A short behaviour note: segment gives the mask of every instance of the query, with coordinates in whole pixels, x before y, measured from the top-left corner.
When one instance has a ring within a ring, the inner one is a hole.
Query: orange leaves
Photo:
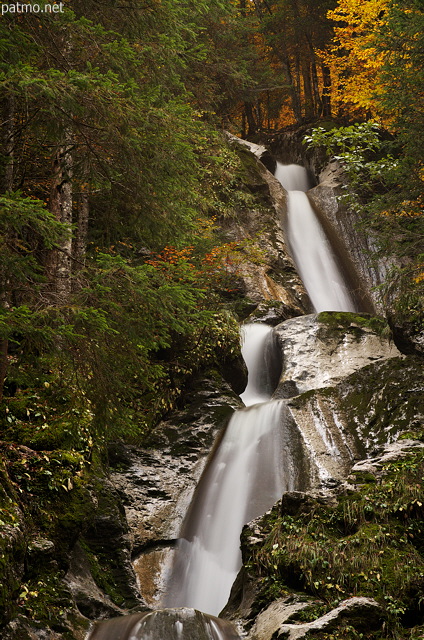
[[[146,261],[146,263],[156,268],[164,267],[164,264],[175,265],[183,261],[188,261],[192,256],[193,246],[188,246],[181,249],[177,249],[176,247],[170,246],[167,245],[157,256]]]
[[[392,216],[398,218],[416,218],[422,216],[424,212],[424,196],[420,196],[413,200],[404,200],[400,203],[396,209],[386,210],[382,211],[380,215],[388,216]]]

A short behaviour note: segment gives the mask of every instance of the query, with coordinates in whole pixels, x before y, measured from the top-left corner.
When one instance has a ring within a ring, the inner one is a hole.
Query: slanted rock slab
[[[248,637],[249,640],[299,640],[306,637],[308,633],[324,631],[329,632],[335,629],[342,621],[347,620],[355,629],[368,628],[378,628],[382,620],[380,605],[373,599],[362,597],[354,597],[341,602],[339,606],[312,622],[301,624],[289,624],[285,622],[289,611],[281,602],[280,606],[275,606],[279,601],[271,605],[266,611],[259,615],[253,628]],[[298,603],[297,610],[309,606],[303,602],[303,607],[298,606],[302,603]],[[289,615],[295,614],[294,609]]]

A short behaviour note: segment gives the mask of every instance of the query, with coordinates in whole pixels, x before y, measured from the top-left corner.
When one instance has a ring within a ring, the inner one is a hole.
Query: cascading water
[[[176,551],[174,565],[169,579],[164,605],[169,608],[146,614],[139,614],[96,624],[89,640],[158,640],[165,637],[171,640],[234,640],[239,637],[230,624],[213,617],[225,606],[233,583],[241,564],[239,541],[243,525],[272,506],[284,491],[305,490],[312,475],[313,457],[304,454],[305,440],[286,411],[287,400],[270,400],[279,376],[273,344],[274,334],[270,327],[259,323],[243,326],[242,331],[242,352],[248,368],[248,385],[241,397],[247,408],[235,412],[229,423],[221,442],[203,473],[187,515]],[[288,213],[288,242],[301,277],[316,310],[354,311],[355,307],[326,237],[305,193],[311,186],[305,169],[296,165],[285,166],[278,163],[276,176],[289,192]],[[329,456],[334,446],[325,432],[321,439]]]
[[[201,479],[187,517],[179,544],[165,602],[166,606],[179,606],[192,607],[215,615],[219,613],[226,603],[234,580],[241,565],[240,536],[243,525],[269,509],[287,488],[281,462],[281,401],[268,402],[274,389],[272,370],[272,329],[266,325],[254,324],[243,327],[243,354],[248,367],[249,379],[248,385],[242,397],[248,408],[235,412],[229,423],[221,443]]]
[[[284,165],[278,162],[275,176],[288,191],[287,227],[286,232],[288,244],[297,268],[316,312],[327,311],[355,311],[356,307],[337,262],[327,237],[305,193],[311,186],[306,169],[296,165]]]

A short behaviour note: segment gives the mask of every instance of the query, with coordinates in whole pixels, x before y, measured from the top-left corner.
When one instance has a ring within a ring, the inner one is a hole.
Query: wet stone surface
[[[218,434],[222,432],[234,410],[242,406],[241,401],[225,382],[209,378],[199,380],[196,387],[190,391],[187,398],[188,409],[173,413],[169,420],[161,422],[152,434],[149,449],[117,444],[110,450],[111,481],[121,497],[127,519],[134,566],[142,595],[146,597],[148,604],[153,604],[153,594],[161,589],[162,565],[169,560],[169,552],[173,547],[194,491]]]

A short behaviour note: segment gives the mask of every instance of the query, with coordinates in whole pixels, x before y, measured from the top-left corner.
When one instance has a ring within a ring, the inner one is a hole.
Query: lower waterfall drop
[[[216,616],[226,604],[232,585],[241,566],[240,533],[244,525],[270,508],[287,488],[281,462],[281,422],[283,401],[268,401],[274,389],[272,370],[264,367],[264,361],[271,359],[272,329],[262,323],[243,327],[243,353],[248,367],[249,381],[243,396],[248,407],[233,414],[220,444],[205,470],[198,485],[183,527],[164,605],[191,607]]]

